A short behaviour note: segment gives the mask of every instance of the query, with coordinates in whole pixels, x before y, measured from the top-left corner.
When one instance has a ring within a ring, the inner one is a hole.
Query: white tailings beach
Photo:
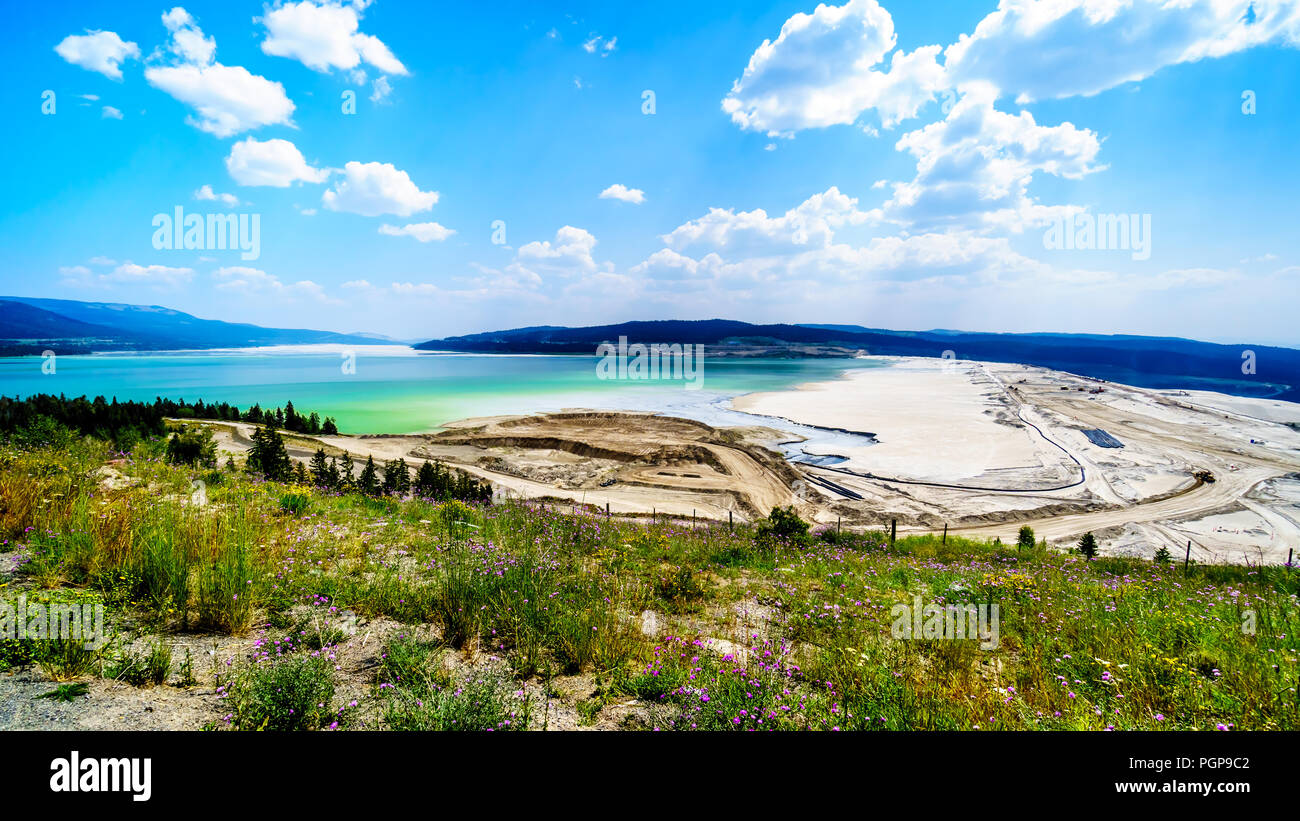
[[[1300,545],[1300,404],[1195,391],[1153,391],[1029,366],[913,358],[890,358],[890,367],[850,372],[840,379],[804,385],[795,390],[747,395],[732,401],[737,410],[818,426],[872,433],[879,444],[840,451],[849,461],[833,466],[802,468],[815,479],[820,476],[865,498],[855,501],[815,484],[836,516],[868,508],[880,524],[896,518],[904,529],[940,530],[945,522],[953,531],[1013,541],[1022,523],[1055,544],[1067,545],[1087,530],[1098,536],[1105,553],[1150,555],[1162,545],[1181,558],[1190,542],[1193,559],[1233,562],[1285,562],[1289,550]]]

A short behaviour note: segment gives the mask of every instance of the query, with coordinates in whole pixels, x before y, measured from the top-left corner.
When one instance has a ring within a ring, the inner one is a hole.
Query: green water
[[[249,405],[277,406],[291,400],[297,409],[335,417],[341,431],[349,433],[407,433],[429,431],[450,421],[475,416],[560,410],[566,407],[655,410],[721,424],[751,422],[726,409],[727,399],[748,392],[784,389],[805,382],[832,379],[847,369],[878,366],[879,362],[865,359],[705,360],[699,390],[688,390],[682,380],[639,381],[597,379],[595,356],[419,354],[397,347],[355,348],[355,373],[345,373],[343,353],[327,346],[233,351],[59,356],[51,373],[43,373],[41,357],[0,358],[0,393],[9,397],[45,393],[149,401],[156,397]]]

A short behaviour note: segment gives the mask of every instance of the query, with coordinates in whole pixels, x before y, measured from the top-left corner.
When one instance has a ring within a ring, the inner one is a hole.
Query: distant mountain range
[[[955,358],[1036,365],[1149,388],[1205,389],[1246,396],[1265,396],[1300,402],[1300,350],[1260,345],[1225,345],[1172,337],[1047,333],[973,333],[946,330],[894,331],[851,325],[753,324],[731,320],[716,319],[695,321],[652,321],[577,328],[535,327],[451,337],[416,344],[415,349],[504,353],[594,353],[597,345],[626,336],[630,343],[703,344],[710,355],[793,356],[841,356],[861,350],[873,355],[943,357],[946,350]],[[1255,373],[1243,373],[1243,366],[1252,364]]]
[[[48,348],[60,353],[80,353],[109,350],[171,350],[306,344],[379,344],[390,340],[378,336],[300,329],[281,329],[203,319],[165,307],[52,299],[0,296],[0,353],[11,355],[37,353]]]
[[[1300,350],[1262,345],[1225,345],[1171,337],[1050,333],[971,333],[951,330],[897,331],[838,324],[751,324],[730,319],[645,321],[588,327],[536,326],[430,340],[413,346],[416,350],[494,353],[539,353],[594,354],[599,344],[627,337],[630,343],[702,344],[710,356],[787,357],[842,356],[858,354],[939,357],[1030,364],[1150,388],[1206,389],[1247,396],[1265,396],[1300,402]],[[281,329],[203,319],[167,307],[0,296],[0,355],[38,354],[47,349],[63,354],[127,350],[147,351],[317,344],[381,344],[393,341],[383,336],[302,329]],[[1243,372],[1243,364],[1254,363],[1254,373]]]

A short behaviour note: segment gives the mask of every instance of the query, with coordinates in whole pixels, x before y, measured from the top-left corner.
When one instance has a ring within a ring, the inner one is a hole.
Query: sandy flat
[[[1019,422],[1001,387],[986,377],[979,365],[928,359],[900,359],[890,366],[849,372],[842,379],[806,384],[792,391],[754,393],[733,399],[732,407],[745,412],[783,418],[797,423],[875,434],[878,444],[841,450],[838,454],[849,458],[845,466],[879,475],[937,482],[956,481],[984,475],[992,471],[1040,468],[1044,464],[1031,429]]]

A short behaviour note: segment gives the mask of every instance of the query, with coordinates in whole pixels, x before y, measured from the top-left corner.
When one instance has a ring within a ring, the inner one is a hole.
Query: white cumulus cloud
[[[228,172],[238,185],[257,186],[286,187],[297,181],[313,183],[324,182],[330,172],[310,166],[296,146],[291,142],[279,138],[262,141],[250,137],[233,145],[225,162]]]
[[[896,36],[891,15],[874,0],[852,0],[841,6],[819,5],[813,13],[796,13],[785,22],[776,41],[765,40],[755,51],[743,73],[723,101],[722,108],[742,128],[787,136],[798,130],[854,123],[865,110],[876,108],[885,127],[915,115],[944,83],[942,67],[937,64],[938,46],[926,46],[906,54],[899,50],[886,63],[885,56],[895,48]]]
[[[600,193],[599,198],[604,199],[613,199],[636,204],[642,204],[645,200],[644,190],[639,189],[629,188],[622,184],[613,184],[605,189]]]
[[[144,71],[147,82],[193,108],[198,116],[189,118],[189,123],[220,138],[272,124],[290,124],[295,107],[281,84],[251,73],[241,66],[227,66],[215,61],[216,42],[204,36],[191,16],[183,8],[177,7],[163,15],[163,23],[172,34],[168,49],[172,56],[172,64],[150,66]]]
[[[1100,169],[1096,162],[1101,142],[1095,133],[1067,122],[1054,126],[1039,125],[1028,110],[1015,115],[993,109],[994,89],[979,85],[960,99],[944,119],[902,136],[896,148],[911,153],[917,160],[917,174],[911,182],[894,184],[892,197],[882,208],[885,218],[915,227],[973,229],[997,227],[1015,231],[1065,216],[1078,210],[1075,206],[1043,206],[1029,196],[1028,187],[1035,172],[1077,180]]]
[[[336,183],[333,189],[326,191],[322,198],[322,205],[330,210],[354,213],[369,216],[388,214],[403,216],[430,209],[440,198],[437,191],[421,191],[406,172],[395,168],[392,164],[375,162],[365,163],[350,161],[343,168],[344,178]]]
[[[68,62],[88,70],[95,71],[115,80],[122,80],[120,65],[125,60],[139,57],[140,53],[137,43],[122,40],[115,32],[87,30],[87,34],[66,36],[55,48],[56,53]]]
[[[316,2],[303,0],[279,5],[269,9],[259,20],[268,32],[261,46],[265,54],[295,59],[314,70],[325,72],[335,69],[352,70],[364,62],[387,74],[404,75],[408,73],[406,68],[378,38],[359,32],[359,23],[364,3]]]
[[[1300,5],[1293,0],[1180,0],[1173,2],[1150,0],[1054,0],[1004,0],[969,33],[945,49],[946,69],[954,86],[974,81],[993,83],[1004,95],[1023,101],[1095,94],[1126,82],[1142,80],[1166,66],[1223,56],[1271,42],[1300,45]]]

